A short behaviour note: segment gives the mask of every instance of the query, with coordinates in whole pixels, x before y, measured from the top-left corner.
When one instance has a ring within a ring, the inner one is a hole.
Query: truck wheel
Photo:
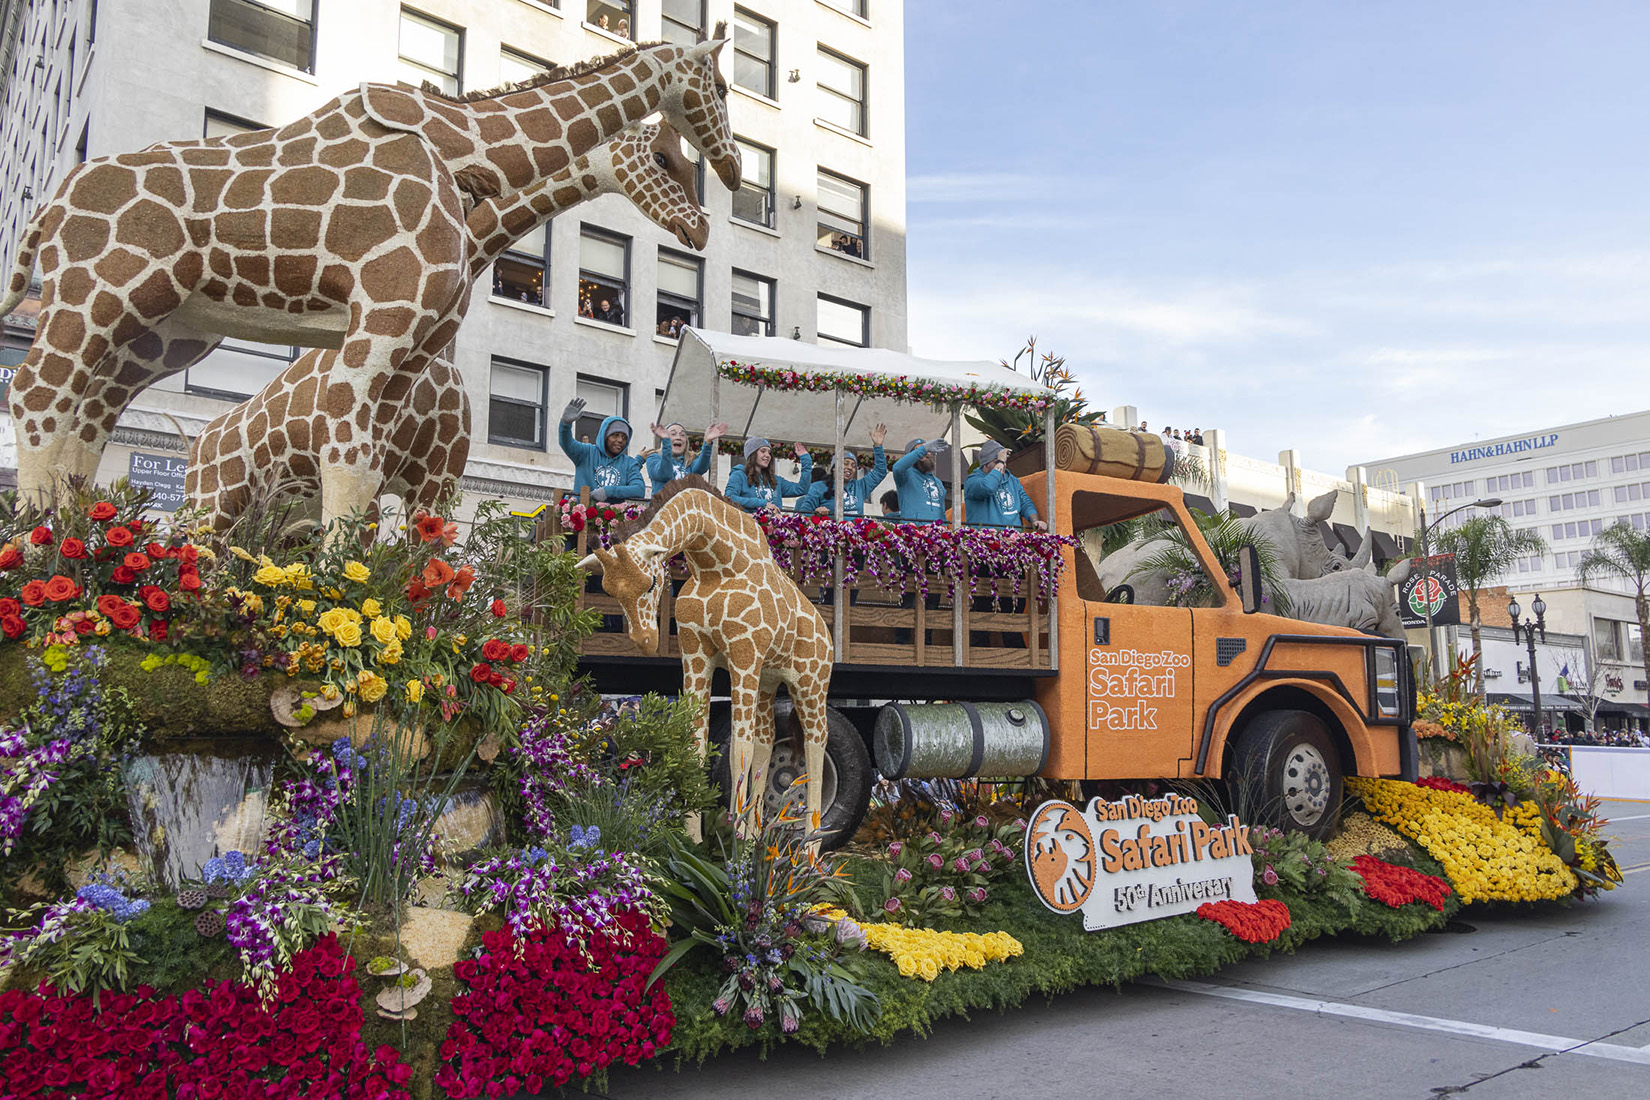
[[[1313,714],[1295,709],[1264,712],[1251,719],[1237,740],[1229,781],[1244,785],[1247,795],[1236,797],[1239,805],[1247,804],[1249,813],[1261,823],[1325,840],[1337,824],[1342,797],[1342,780],[1338,755],[1324,724]]]
[[[874,778],[873,769],[864,740],[848,718],[834,708],[827,708],[828,734],[822,781],[821,847],[828,851],[846,844],[857,831],[867,811]],[[786,790],[806,771],[805,757],[794,747],[795,713],[790,700],[782,698],[775,703],[775,744],[768,769],[769,781],[764,797],[763,820],[774,821],[782,807]],[[710,736],[718,753],[711,770],[712,783],[723,793],[723,805],[731,788],[727,750],[731,737],[731,715],[721,708],[712,715]]]

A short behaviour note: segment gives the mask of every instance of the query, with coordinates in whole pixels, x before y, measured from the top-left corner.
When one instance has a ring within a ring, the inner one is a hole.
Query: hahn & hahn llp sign
[[[1131,795],[1116,801],[1092,799],[1084,810],[1060,799],[1042,803],[1029,821],[1024,856],[1033,889],[1048,908],[1058,913],[1082,912],[1085,930],[1091,931],[1192,912],[1206,902],[1225,900],[1256,902],[1248,827],[1231,814],[1224,823],[1211,824],[1200,819],[1196,799],[1175,795],[1152,799]]]
[[[1554,446],[1560,436],[1557,432],[1517,439],[1507,440],[1482,446],[1473,447],[1451,452],[1450,463],[1454,464],[1529,452]]]

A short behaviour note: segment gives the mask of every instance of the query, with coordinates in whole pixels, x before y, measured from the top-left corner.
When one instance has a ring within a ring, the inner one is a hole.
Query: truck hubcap
[[[1299,826],[1310,826],[1316,824],[1327,810],[1332,784],[1329,766],[1318,749],[1309,744],[1301,744],[1294,747],[1285,758],[1282,771],[1282,797],[1289,818]]]
[[[764,812],[766,821],[775,822],[783,810],[786,796],[794,784],[805,778],[806,758],[796,751],[791,741],[787,739],[775,745],[769,764],[769,782],[765,793]],[[822,821],[837,797],[837,779],[836,770],[830,756],[825,755],[822,770],[821,813]],[[797,787],[796,809],[799,814],[805,806],[805,788]]]

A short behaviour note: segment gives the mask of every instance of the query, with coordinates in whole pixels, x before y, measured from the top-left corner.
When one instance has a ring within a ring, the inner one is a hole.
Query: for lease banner
[[[1176,794],[1154,799],[1131,795],[1116,801],[1092,799],[1085,809],[1057,799],[1042,804],[1029,821],[1025,845],[1027,871],[1036,894],[1053,912],[1082,912],[1085,931],[1113,927],[1194,911],[1205,902],[1224,900],[1256,901],[1248,827],[1231,814],[1223,823],[1206,823],[1199,815],[1196,800]]]

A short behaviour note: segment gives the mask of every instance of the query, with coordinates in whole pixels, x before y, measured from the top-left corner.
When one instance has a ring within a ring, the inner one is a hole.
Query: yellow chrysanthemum
[[[396,642],[399,650],[398,634],[392,621],[381,617],[373,619],[370,628],[370,633],[375,640],[384,644]]]
[[[362,562],[351,560],[346,562],[343,568],[343,575],[347,580],[358,583],[363,583],[370,578],[370,571]]]

